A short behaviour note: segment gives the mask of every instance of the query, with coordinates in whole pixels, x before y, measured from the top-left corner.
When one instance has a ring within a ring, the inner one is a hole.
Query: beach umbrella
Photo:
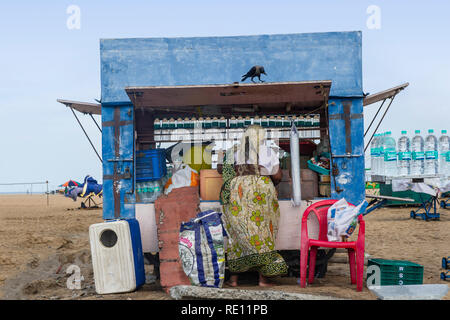
[[[71,187],[78,186],[82,185],[78,182],[73,180],[70,180],[58,186],[61,187]]]

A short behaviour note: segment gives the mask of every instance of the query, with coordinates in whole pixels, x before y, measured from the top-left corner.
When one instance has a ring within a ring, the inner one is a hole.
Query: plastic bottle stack
[[[425,140],[425,155],[424,174],[429,175],[434,175],[438,174],[438,144],[436,136],[434,134],[434,130],[429,130],[428,135]]]
[[[269,121],[267,117],[265,116],[264,115],[261,119],[261,126],[264,128],[268,128],[269,126]]]
[[[379,153],[377,169],[378,171],[378,175],[385,175],[384,155],[384,141],[386,134],[387,133],[383,133],[379,135],[378,146]]]
[[[220,116],[219,123],[219,128],[224,129],[226,129],[228,127],[227,120],[226,118],[222,116],[221,118]]]
[[[191,121],[187,116],[185,119],[184,117],[183,125],[184,123],[183,127],[185,130],[189,130],[191,127]]]
[[[312,136],[312,131],[311,129],[313,125],[312,119],[310,115],[307,115],[305,119],[305,127],[309,129],[305,132],[305,136],[308,138],[311,138]]]
[[[299,129],[301,128],[301,116],[296,116],[293,121],[294,125]],[[302,138],[302,131],[298,130],[299,138]]]
[[[408,136],[407,135],[407,131],[403,131],[400,133],[403,135],[399,138],[398,143],[398,175],[401,176],[409,176],[411,171],[411,164],[412,156],[411,158],[410,140]]]
[[[384,175],[387,176],[392,177],[397,176],[397,158],[396,143],[394,139],[391,132],[387,132],[384,141],[383,145],[384,149]]]
[[[289,138],[290,132],[291,120],[289,116],[284,116],[283,119],[283,123],[282,127],[283,131],[282,137],[285,138]]]
[[[380,154],[379,145],[379,134],[375,134],[373,139],[371,143],[371,174],[374,175],[378,175],[379,173],[379,164],[378,166]]]
[[[313,121],[313,125],[315,129],[314,132],[314,137],[316,138],[320,138],[320,115],[314,115]]]
[[[169,124],[169,120],[166,118],[164,118],[161,123],[161,129],[162,127],[161,133],[161,137],[160,141],[165,141],[169,140],[170,136]]]
[[[148,189],[147,182],[141,182],[139,183],[140,185],[139,191],[140,195],[140,200],[143,202],[147,202],[147,191]]]
[[[182,118],[178,118],[176,121],[175,126],[175,135],[173,135],[176,141],[183,139],[183,132],[185,127],[185,123]]]
[[[190,118],[186,117],[183,122],[183,132],[188,133],[188,135],[184,134],[181,138],[182,139],[190,139],[192,132],[193,125],[193,121]]]
[[[425,158],[424,147],[424,140],[422,136],[421,135],[421,131],[416,129],[415,134],[415,135],[412,140],[411,148],[412,154],[411,171],[411,175],[423,175],[424,173],[424,162]]]
[[[441,132],[441,136],[439,139],[439,174],[445,176],[450,176],[450,138],[447,134],[447,130],[442,130]]]
[[[249,127],[252,123],[252,120],[250,116],[246,116],[244,121],[244,125],[245,127]]]
[[[176,130],[177,126],[176,121],[174,118],[170,118],[169,120],[169,124],[168,139],[170,141],[176,141],[177,139]]]
[[[194,122],[194,128],[193,132],[194,132],[193,136],[193,140],[195,141],[199,141],[202,139],[203,133],[204,123],[204,119],[203,117],[199,117],[197,121]]]
[[[148,192],[147,201],[150,202],[154,202],[161,194],[161,183],[158,179],[157,181],[151,181],[147,184],[149,185]]]
[[[303,129],[305,126],[305,117],[302,115],[298,117],[297,116],[296,127],[299,129]],[[303,130],[299,130],[299,137],[301,138],[305,138],[305,131]]]
[[[282,133],[281,129],[282,131],[283,124],[283,120],[282,116],[277,116],[275,120],[275,129],[272,135],[272,138],[277,139],[279,139],[283,137]]]
[[[255,118],[253,120],[253,124],[256,125],[261,125],[261,120],[259,116],[255,116]]]
[[[241,116],[240,115],[237,119],[237,128],[238,128],[236,132],[236,139],[240,140],[241,139],[245,129],[245,121],[243,117]]]
[[[154,121],[154,140],[156,141],[160,141],[161,139],[161,120],[158,118],[157,117]]]

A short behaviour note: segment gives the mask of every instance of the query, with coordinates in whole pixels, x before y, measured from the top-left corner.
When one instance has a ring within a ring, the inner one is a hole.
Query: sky
[[[57,102],[58,98],[95,103],[101,97],[99,39],[104,38],[222,36],[341,31],[363,31],[363,84],[365,93],[375,93],[407,82],[411,85],[396,98],[378,132],[391,131],[397,139],[402,129],[411,133],[417,129],[449,130],[450,72],[449,52],[450,2],[439,0],[418,1],[406,0],[366,1],[362,0],[280,1],[212,1],[166,1],[60,0],[22,1],[1,1],[0,11],[0,183],[48,181],[51,189],[69,179],[82,180],[88,173],[101,182],[102,170],[100,162],[69,109]],[[97,149],[101,153],[101,135],[90,116],[77,114]],[[379,105],[373,105],[364,109],[366,127],[377,111]],[[70,28],[74,12],[69,10],[73,6],[79,7],[79,28]],[[11,191],[13,187],[0,187],[0,192]],[[45,186],[34,186],[33,190],[44,190]],[[14,190],[26,191],[23,185]]]

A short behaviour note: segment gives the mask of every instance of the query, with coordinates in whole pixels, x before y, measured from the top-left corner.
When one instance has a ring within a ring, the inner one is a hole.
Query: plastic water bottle
[[[152,189],[152,185],[151,181],[147,181],[145,184],[145,200],[146,202],[150,202],[151,200]]]
[[[422,136],[421,135],[421,131],[416,129],[415,134],[415,135],[412,140],[412,146],[411,148],[412,152],[411,175],[423,175],[424,173],[424,162],[425,158],[424,149],[424,140]]]
[[[153,188],[153,197],[152,202],[156,201],[161,194],[162,193],[162,189],[161,180],[157,180],[159,181],[154,181]]]
[[[411,153],[410,144],[410,140],[408,136],[407,135],[407,131],[403,131],[400,133],[403,135],[399,138],[398,143],[398,175],[401,176],[406,176],[410,175],[410,167],[412,158]]]
[[[450,151],[448,151],[445,157],[447,171],[445,175],[448,177],[450,177]]]
[[[444,176],[450,176],[450,171],[449,162],[447,162],[448,155],[450,151],[450,138],[447,134],[447,130],[442,130],[441,132],[441,136],[438,143],[439,149],[439,174],[443,175]]]
[[[146,183],[145,181],[145,202],[150,202],[151,198],[151,182],[147,181]]]
[[[378,175],[379,169],[379,160],[380,156],[379,141],[379,134],[375,134],[371,144],[371,174],[374,175]]]
[[[425,140],[425,159],[424,174],[429,175],[434,175],[438,174],[438,142],[436,137],[434,134],[434,130],[429,130],[428,133],[429,133]]]
[[[148,181],[148,196],[147,201],[150,202],[154,202],[155,200],[155,183],[154,181],[150,181],[149,183]]]
[[[139,194],[139,198],[141,202],[145,202],[145,183],[143,182],[138,182],[136,186],[138,194]]]
[[[154,182],[152,181],[150,181],[149,184],[148,198],[148,202],[154,202]]]
[[[396,143],[394,138],[392,138],[392,134],[390,131],[386,133],[386,136],[384,140],[384,164],[385,176],[387,176],[392,177],[397,176],[397,158]]]
[[[384,143],[386,135],[386,133],[381,133],[383,134],[379,134],[378,141],[378,148],[379,154],[377,167],[378,173],[376,174],[384,176],[385,174],[384,155]]]

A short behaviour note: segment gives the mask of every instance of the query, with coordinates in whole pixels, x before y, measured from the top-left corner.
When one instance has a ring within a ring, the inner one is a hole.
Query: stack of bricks
[[[198,187],[183,187],[174,189],[166,196],[159,197],[155,202],[155,216],[158,229],[160,268],[160,284],[167,293],[171,287],[178,285],[188,285],[191,283],[183,270],[179,255],[178,242],[179,244],[179,234],[181,223],[196,217],[199,210],[200,201]]]

